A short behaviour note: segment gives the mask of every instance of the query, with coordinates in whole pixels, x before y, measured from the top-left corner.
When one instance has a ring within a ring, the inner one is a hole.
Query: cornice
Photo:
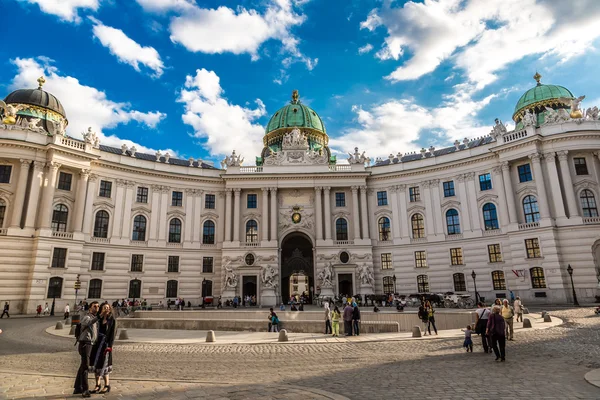
[[[220,176],[216,177],[195,177],[170,173],[163,173],[149,170],[128,168],[121,165],[101,160],[96,160],[91,163],[91,167],[105,168],[113,170],[122,171],[127,173],[172,180],[175,179],[182,181],[200,183],[219,184],[223,184],[224,180]]]

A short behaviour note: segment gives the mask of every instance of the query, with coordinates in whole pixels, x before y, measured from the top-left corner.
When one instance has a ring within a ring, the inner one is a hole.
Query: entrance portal
[[[308,280],[307,285],[304,285],[304,293],[300,293],[299,296],[305,295],[311,303],[314,290],[314,272],[313,249],[312,243],[308,237],[304,234],[295,232],[290,234],[283,239],[281,246],[281,289],[282,303],[287,304],[290,300],[290,296],[294,285],[290,286],[290,279],[295,273],[297,277],[306,276]],[[300,284],[297,288],[299,292]]]
[[[338,280],[339,294],[342,295],[349,297],[353,296],[353,275],[351,274],[338,274]]]
[[[257,296],[257,277],[255,276],[243,276],[242,281],[242,294],[243,298],[246,298],[246,296]]]

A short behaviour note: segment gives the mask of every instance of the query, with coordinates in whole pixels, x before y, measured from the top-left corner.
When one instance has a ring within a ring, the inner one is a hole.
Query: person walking
[[[332,318],[332,325],[333,331],[332,336],[337,337],[339,337],[339,326],[340,316],[341,318],[340,312],[337,306],[334,306],[334,310],[333,310],[331,318]]]
[[[69,318],[70,312],[70,307],[68,303],[65,305],[64,312],[64,319],[67,320],[65,319]]]
[[[514,309],[509,303],[507,299],[504,299],[501,311],[501,316],[505,319],[506,327],[506,335],[509,341],[513,341],[514,332],[513,325]]]
[[[6,313],[8,319],[9,317],[10,319],[9,310],[9,303],[7,302],[5,302],[5,304],[3,308],[3,312],[0,316],[0,318],[3,318]]]
[[[268,332],[271,332],[272,326],[272,316],[274,311],[272,307],[271,306],[270,311],[268,317]]]
[[[325,302],[324,306],[325,314],[325,334],[332,334],[331,317],[331,311],[329,307],[329,303]]]
[[[96,341],[98,336],[98,328],[97,324],[99,319],[104,317],[104,315],[97,316],[99,308],[99,304],[97,301],[93,301],[90,305],[88,313],[80,321],[81,333],[77,339],[78,343],[78,351],[81,358],[79,367],[74,385],[74,390],[73,394],[80,394],[84,397],[91,397],[88,385],[88,371],[91,364],[91,356],[92,348]]]
[[[99,320],[98,327],[98,339],[92,349],[93,366],[95,371],[96,385],[95,389],[91,393],[105,394],[110,392],[111,388],[110,383],[109,376],[113,368],[112,349],[115,338],[116,330],[116,319],[112,308],[108,303],[104,303],[99,314],[104,316]],[[104,387],[101,389],[101,380],[104,380]]]
[[[346,336],[352,336],[352,324],[353,310],[352,306],[348,303],[347,302],[343,312],[344,326],[345,337]]]
[[[505,361],[506,330],[505,319],[500,315],[501,309],[500,307],[495,305],[492,310],[492,313],[488,320],[486,332],[491,338],[492,347],[496,357],[495,361]]]
[[[419,307],[418,313],[417,315],[424,325],[423,329],[424,335],[427,335],[428,315],[424,305],[422,303]]]
[[[433,326],[435,334],[438,335],[437,329],[435,323],[435,319],[434,315],[435,311],[430,301],[426,301],[425,306],[425,308],[427,312],[428,320],[428,324],[427,328],[430,336],[431,336],[431,326]]]
[[[517,316],[516,321],[519,322],[523,322],[523,305],[521,300],[519,296],[517,296],[515,301],[514,302],[514,312],[515,312]]]
[[[49,315],[50,313],[49,306],[47,302],[46,301],[43,313],[43,315]]]
[[[42,312],[42,308],[41,304],[39,304],[36,309],[36,317],[40,317]]]
[[[358,306],[357,303],[353,303],[353,310],[352,319],[353,325],[354,335],[359,336],[360,334],[360,311]]]
[[[271,326],[272,332],[279,332],[279,327],[278,329],[279,323],[279,319],[277,315],[273,310],[271,307],[271,322],[272,328]]]
[[[472,332],[472,328],[471,325],[467,325],[466,329],[462,330],[465,334],[463,345],[467,352],[473,352]]]
[[[482,346],[485,353],[492,352],[491,346],[488,335],[486,333],[488,320],[491,314],[490,310],[484,306],[483,302],[479,302],[477,306],[476,313],[476,318],[475,333],[481,335],[482,342]]]

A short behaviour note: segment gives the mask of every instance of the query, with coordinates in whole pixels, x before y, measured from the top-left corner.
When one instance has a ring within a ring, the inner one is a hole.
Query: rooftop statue
[[[583,114],[579,108],[579,106],[582,100],[585,99],[585,95],[584,95],[577,98],[573,98],[561,97],[558,100],[562,102],[567,105],[569,105],[571,109],[570,113],[570,117],[574,119],[583,118]]]
[[[226,157],[221,163],[221,164],[223,168],[228,167],[237,167],[241,166],[244,160],[244,159],[241,155],[237,156],[235,150],[233,150],[231,155]]]
[[[544,123],[544,124],[557,123],[568,121],[570,119],[570,115],[569,114],[565,109],[561,109],[555,110],[547,106],[545,107],[546,111]]]
[[[495,125],[494,125],[490,134],[495,139],[504,134],[508,132],[507,131],[506,127],[500,119],[496,118],[495,121]]]
[[[522,122],[524,127],[534,125],[536,124],[536,118],[535,113],[530,111],[531,110],[526,110],[522,118]]]
[[[364,150],[362,154],[359,153],[358,148],[359,147],[355,147],[355,151],[354,154],[348,152],[349,156],[348,160],[350,164],[362,164],[369,163],[370,159],[369,158],[365,156],[365,152]],[[393,155],[390,156],[393,158]]]
[[[599,118],[599,110],[597,106],[592,107],[594,108],[588,108],[586,111],[585,118],[588,120],[598,120]]]

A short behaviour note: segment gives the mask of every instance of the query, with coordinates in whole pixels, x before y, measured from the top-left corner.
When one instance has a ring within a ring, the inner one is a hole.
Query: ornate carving
[[[555,110],[545,105],[546,113],[544,119],[544,124],[550,124],[564,122],[569,120],[570,118],[569,112],[564,109]]]
[[[496,139],[501,136],[507,132],[506,126],[502,123],[502,121],[497,118],[495,120],[495,124],[492,129],[490,133],[491,136],[495,139]]]
[[[196,190],[192,189],[185,189],[185,191],[186,195],[191,196],[196,194]]]
[[[22,168],[30,169],[29,168],[30,166],[32,161],[30,160],[24,159],[20,159],[21,167]]]
[[[524,127],[530,126],[534,126],[536,123],[536,117],[535,112],[530,111],[532,110],[527,109],[524,114],[521,121]]]
[[[360,280],[362,285],[365,285],[372,286],[374,283],[373,268],[365,263],[363,263],[363,265],[358,267],[357,269],[358,275],[359,280]]]
[[[570,118],[577,119],[583,118],[583,114],[579,108],[579,106],[581,102],[586,96],[584,95],[577,98],[562,97],[558,99],[558,100],[562,102],[566,105],[570,106],[570,115],[569,113]]]
[[[396,188],[397,188],[399,192],[406,192],[406,189],[407,185],[405,184],[400,184],[402,185],[397,185]]]
[[[331,188],[332,187],[326,186],[324,186],[323,189],[325,192],[325,193],[329,193]]]
[[[272,187],[268,189],[273,193],[276,194],[278,189],[277,187]]]
[[[539,153],[534,153],[527,156],[535,163],[539,163],[541,160],[541,154]]]
[[[559,161],[567,161],[568,159],[568,151],[566,150],[562,150],[564,151],[559,151],[556,153],[558,157]]]
[[[241,188],[233,188],[234,195],[235,197],[239,197],[241,194]]]
[[[359,187],[362,193],[363,192],[367,190],[367,186],[363,185],[359,186]]]
[[[430,181],[428,182],[430,182],[430,186],[436,188],[434,187],[439,187],[439,179],[434,179]]]
[[[170,191],[171,190],[170,187],[166,186],[161,186],[160,188],[160,192],[163,194],[168,194]]]
[[[460,183],[464,182],[466,179],[466,175],[464,174],[460,174],[456,176],[455,179]]]
[[[62,165],[63,164],[53,161],[51,161],[48,165],[48,169],[54,172],[56,172]]]
[[[502,166],[497,166],[492,169],[493,174],[497,175],[501,175],[502,173]]]
[[[117,187],[125,187],[125,184],[126,186],[127,181],[122,179],[117,179],[116,182]]]
[[[503,171],[510,171],[510,163],[508,161],[504,161],[501,166]]]
[[[268,157],[265,158],[264,165],[284,165],[307,164],[312,165],[316,164],[321,165],[326,165],[329,161],[328,156],[321,151],[315,151],[309,147],[306,135],[297,128],[287,133],[283,136],[282,148],[280,152],[271,151]]]
[[[333,267],[332,262],[328,262],[325,266],[319,273],[317,277],[317,279],[320,284],[321,288],[329,288],[333,287]]]
[[[430,182],[432,181],[430,181],[426,180],[428,181],[424,181],[420,184],[422,184],[423,188],[428,189],[430,186]]]
[[[296,205],[286,210],[280,211],[279,228],[284,229],[293,226],[297,228],[305,228],[311,230],[313,227],[314,222],[313,219],[313,212],[306,210],[301,206]]]
[[[599,119],[600,113],[600,112],[597,106],[592,107],[594,108],[589,108],[586,110],[585,117],[586,120],[590,120],[594,121]]]
[[[262,188],[261,189],[261,190],[263,194],[268,193],[269,189],[270,188],[264,187]]]
[[[556,153],[554,152],[547,152],[549,153],[544,153],[544,160],[548,163],[555,163],[555,157]]]
[[[91,173],[89,176],[88,181],[92,182],[96,182],[98,178],[98,175]]]
[[[233,289],[237,287],[238,283],[238,277],[236,271],[232,268],[229,267],[230,262],[222,268],[224,268],[223,286],[223,290],[228,289]]]
[[[261,268],[261,278],[263,285],[263,287],[268,288],[274,289],[278,286],[277,279],[278,272],[270,265],[266,265]]]
[[[351,190],[353,193],[354,194],[358,192],[358,188],[360,187],[356,186],[351,186]]]
[[[79,174],[82,179],[87,180],[89,179],[90,173],[91,171],[88,169],[83,169],[79,171]]]
[[[465,180],[470,181],[474,180],[475,178],[475,174],[474,172],[471,172],[464,174]]]
[[[88,127],[87,131],[82,133],[85,143],[92,145],[93,148],[99,148],[99,138],[95,131],[93,131],[92,127]]]
[[[229,167],[239,167],[243,164],[244,159],[241,155],[237,156],[235,150],[233,150],[231,155],[226,157],[221,163],[222,168]]]
[[[354,154],[348,152],[349,156],[348,160],[350,164],[361,164],[370,163],[370,158],[366,157],[364,150],[362,154],[359,153],[358,148],[359,147],[355,147],[355,151]],[[393,159],[393,154],[392,157]]]

